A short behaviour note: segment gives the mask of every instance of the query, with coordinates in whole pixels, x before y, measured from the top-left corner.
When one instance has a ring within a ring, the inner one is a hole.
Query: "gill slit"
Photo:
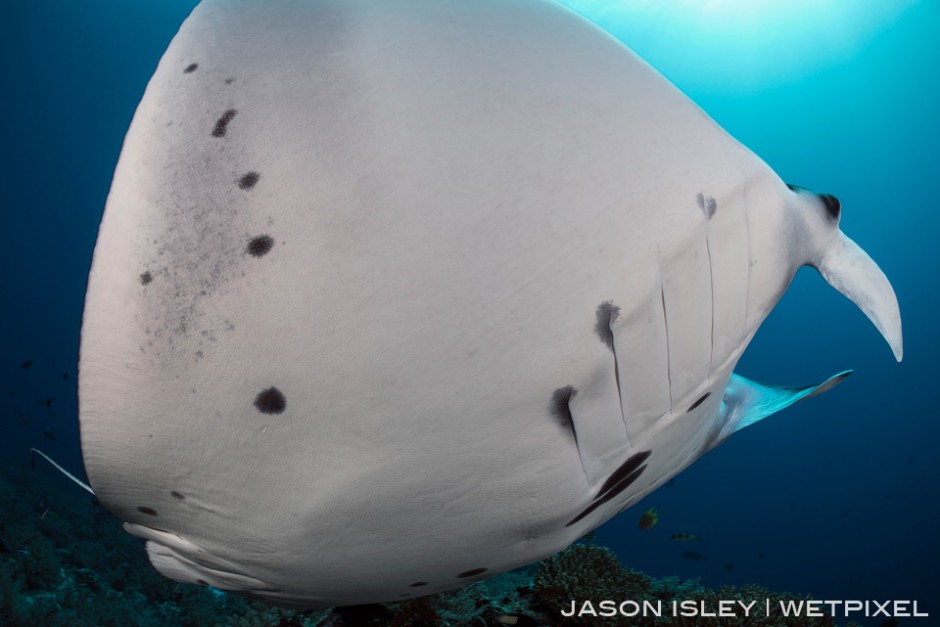
[[[710,236],[709,221],[706,217],[705,224],[705,239],[708,263],[710,286],[710,303],[711,309],[710,332],[710,347],[709,362],[706,381],[710,383],[712,374],[712,367],[715,349],[715,306],[714,271],[710,246]]]
[[[744,308],[745,306],[745,324],[743,337],[746,338],[749,332],[749,311],[751,280],[751,271],[753,260],[752,251],[751,247],[752,243],[749,224],[748,214],[747,190],[745,187],[744,198],[744,218],[747,240],[748,255],[747,266],[747,279]]]
[[[665,331],[666,345],[667,369],[667,381],[669,389],[670,407],[670,414],[673,409],[673,396],[671,374],[671,359],[669,343],[669,333],[668,320],[665,296],[664,281],[659,248],[657,246],[657,263],[660,282],[661,303],[663,312],[663,318]]]
[[[620,382],[619,379],[619,367],[615,345],[615,342],[612,341],[612,350],[614,361],[614,371],[616,387],[618,395],[618,400],[620,408],[622,421],[624,426],[627,442],[629,443],[630,439],[625,416]],[[611,336],[613,341],[613,329],[611,329]]]
[[[581,467],[587,483],[590,485],[591,482],[586,469],[580,449],[580,446],[577,434],[577,429],[572,411],[570,405],[571,397],[569,397],[568,401],[566,401],[567,412],[570,419],[570,425],[576,449]]]

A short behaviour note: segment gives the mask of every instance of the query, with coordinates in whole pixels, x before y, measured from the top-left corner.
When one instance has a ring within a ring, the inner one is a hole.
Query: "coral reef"
[[[759,607],[780,607],[780,603],[804,600],[810,598],[783,593],[778,593],[753,585],[738,587],[724,586],[716,590],[704,588],[695,580],[682,581],[674,577],[658,579],[624,568],[609,549],[593,545],[575,544],[539,563],[533,584],[536,607],[546,616],[555,617],[551,624],[558,627],[591,625],[642,627],[836,627],[832,617],[783,616],[770,612],[755,612],[749,616],[723,617],[704,616],[702,610],[696,615],[683,616],[679,604],[692,602],[692,607],[715,611],[720,601],[739,601]],[[662,615],[612,616],[582,615],[566,619],[561,612],[571,612],[572,603],[592,599],[629,600],[643,606],[663,609]]]
[[[540,562],[533,581],[534,592],[541,605],[550,613],[557,614],[570,605],[572,600],[591,599],[638,599],[648,597],[651,589],[650,579],[644,575],[624,569],[612,551],[604,547],[587,544],[575,544]],[[609,620],[601,618],[599,623],[611,624]],[[587,621],[580,624],[592,624]]]
[[[668,604],[677,601],[694,601],[712,607],[721,599],[773,601],[801,598],[752,586],[709,590],[692,581],[669,578],[657,579],[623,568],[613,552],[598,545],[577,543],[534,566],[507,573],[452,591],[397,603],[308,611],[278,609],[207,588],[173,582],[158,574],[148,563],[140,540],[125,533],[118,522],[92,498],[74,490],[59,477],[8,464],[0,475],[0,541],[0,625],[84,626],[131,625],[144,627],[185,625],[247,627],[273,626],[278,627],[428,627],[433,626],[468,627],[608,625],[702,627],[834,627],[832,618],[753,617],[746,619],[671,616],[621,617],[586,616],[565,618],[561,611],[570,610],[573,600],[612,599]]]

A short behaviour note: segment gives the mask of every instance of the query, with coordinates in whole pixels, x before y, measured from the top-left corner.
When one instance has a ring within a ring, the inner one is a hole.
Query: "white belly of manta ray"
[[[548,0],[247,0],[206,0],[188,17],[159,64],[128,131],[100,229],[89,281],[81,340],[81,436],[86,471],[100,501],[146,542],[151,562],[165,575],[286,605],[315,607],[398,600],[453,588],[546,557],[593,529],[665,482],[737,430],[842,380],[846,373],[805,389],[760,385],[731,373],[743,350],[801,265],[812,265],[869,317],[901,359],[901,323],[893,289],[875,263],[839,229],[840,206],[836,198],[790,187],[628,48],[583,18]]]

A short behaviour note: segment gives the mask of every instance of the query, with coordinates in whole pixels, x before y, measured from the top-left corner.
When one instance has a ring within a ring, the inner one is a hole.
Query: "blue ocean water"
[[[939,432],[936,395],[940,341],[934,317],[940,253],[934,188],[940,166],[940,4],[933,2],[788,3],[787,12],[772,3],[709,1],[607,3],[567,0],[629,44],[789,182],[837,195],[843,203],[842,229],[863,246],[891,279],[902,309],[906,356],[900,366],[865,317],[810,269],[804,269],[756,337],[737,368],[748,377],[767,383],[806,384],[848,367],[857,372],[837,390],[798,405],[734,436],[675,480],[600,529],[597,541],[614,548],[625,564],[656,576],[700,577],[707,585],[754,583],[829,599],[917,599],[940,625],[940,599],[935,568],[940,556],[940,535],[936,530],[940,461],[934,453]],[[38,445],[71,468],[81,468],[76,415],[75,370],[84,290],[97,228],[125,131],[156,62],[195,2],[188,0],[8,0],[0,30],[6,78],[0,105],[2,149],[4,301],[0,313],[3,409],[2,467],[27,460],[27,448]],[[660,524],[646,532],[637,527],[640,514],[653,505],[660,511]],[[701,539],[687,545],[669,540],[672,532],[701,533]],[[691,548],[709,559],[690,561],[680,555]]]

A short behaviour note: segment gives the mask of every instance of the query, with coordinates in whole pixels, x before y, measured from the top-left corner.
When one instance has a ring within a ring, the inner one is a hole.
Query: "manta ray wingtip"
[[[815,385],[797,387],[761,384],[734,373],[725,391],[724,402],[727,408],[726,423],[715,442],[715,446],[734,433],[790,406],[803,400],[817,396],[831,390],[852,374],[854,370],[844,370]]]

